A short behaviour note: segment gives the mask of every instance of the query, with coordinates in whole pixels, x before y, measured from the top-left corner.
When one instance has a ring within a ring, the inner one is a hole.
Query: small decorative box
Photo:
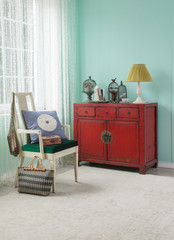
[[[61,140],[60,136],[56,135],[51,135],[53,136],[44,136],[42,137],[43,141],[43,144],[46,145],[61,144]]]

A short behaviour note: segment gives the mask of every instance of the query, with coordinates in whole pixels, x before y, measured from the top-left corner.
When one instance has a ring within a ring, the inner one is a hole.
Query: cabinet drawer
[[[91,107],[79,107],[78,110],[78,116],[87,116],[91,117],[95,116],[95,108]]]
[[[137,108],[118,108],[118,118],[127,118],[131,119],[135,118],[139,118],[139,109]]]
[[[116,109],[114,108],[104,108],[100,107],[98,108],[97,109],[97,117],[110,118],[115,118],[116,116]]]

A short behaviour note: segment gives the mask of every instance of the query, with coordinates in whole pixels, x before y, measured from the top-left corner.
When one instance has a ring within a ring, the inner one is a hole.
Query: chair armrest
[[[17,133],[21,134],[24,133],[22,134],[27,134],[34,133],[39,135],[40,133],[41,135],[41,131],[39,130],[27,130],[21,129],[17,129]]]
[[[61,127],[67,129],[67,136],[69,140],[70,138],[70,125],[69,124],[60,125],[63,126]]]
[[[20,134],[31,134],[32,133],[40,135],[39,136],[39,140],[40,152],[42,154],[43,160],[45,156],[43,146],[42,134],[40,130],[31,130],[21,129],[17,129],[17,133]]]

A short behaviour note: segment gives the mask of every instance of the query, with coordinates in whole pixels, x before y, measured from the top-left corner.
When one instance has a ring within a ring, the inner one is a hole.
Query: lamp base
[[[141,97],[139,95],[136,100],[137,101],[132,102],[135,104],[143,104],[147,102],[143,101]]]
[[[132,102],[135,104],[143,104],[146,102],[142,100],[140,96],[141,95],[141,91],[140,82],[138,82],[137,93],[138,97],[137,97],[136,101]]]

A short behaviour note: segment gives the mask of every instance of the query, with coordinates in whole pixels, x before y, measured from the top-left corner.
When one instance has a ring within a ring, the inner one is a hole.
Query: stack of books
[[[97,100],[100,101],[104,101],[105,100],[104,89],[98,88],[94,89],[96,90]]]
[[[48,145],[61,144],[61,140],[60,136],[56,135],[51,135],[53,136],[44,136],[42,137],[43,141],[43,145]]]

